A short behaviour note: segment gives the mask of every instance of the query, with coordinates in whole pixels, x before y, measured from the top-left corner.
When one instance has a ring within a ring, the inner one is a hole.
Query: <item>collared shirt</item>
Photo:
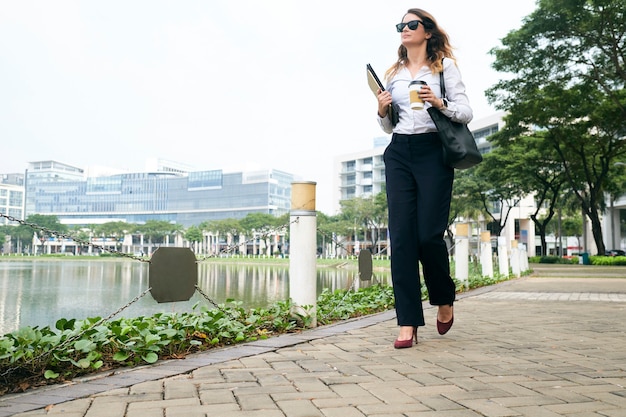
[[[391,93],[393,104],[399,114],[399,121],[394,128],[388,115],[383,118],[377,116],[381,128],[387,133],[413,134],[435,132],[436,128],[426,109],[432,105],[426,102],[423,110],[411,110],[409,99],[409,83],[414,80],[421,80],[426,82],[437,97],[441,98],[440,80],[439,73],[433,74],[428,66],[424,66],[418,72],[413,79],[409,71],[404,67],[390,80],[385,89]],[[460,71],[452,59],[443,59],[446,98],[448,102],[447,109],[441,110],[443,114],[455,121],[468,124],[473,118],[473,113],[469,104],[469,100],[465,92],[465,86],[461,78]]]

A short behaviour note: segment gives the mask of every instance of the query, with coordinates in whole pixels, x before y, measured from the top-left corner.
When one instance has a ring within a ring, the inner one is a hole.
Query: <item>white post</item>
[[[481,246],[480,259],[482,270],[482,276],[485,276],[493,278],[494,274],[493,269],[493,263],[491,243],[491,235],[489,231],[481,232]]]
[[[525,272],[529,270],[529,268],[528,255],[527,250],[525,246],[520,249],[519,253],[520,259],[520,270],[521,272]]]
[[[455,248],[455,278],[465,284],[468,289],[469,285],[469,225],[465,223],[456,225]]]
[[[509,277],[509,270],[508,253],[506,241],[506,237],[502,236],[498,236],[498,252],[499,270],[500,274],[505,277]]]
[[[515,276],[519,277],[521,276],[520,261],[520,257],[519,253],[518,242],[517,240],[513,240],[511,243],[512,248],[511,249],[511,266],[512,272]]]
[[[316,306],[317,295],[316,244],[317,229],[316,222],[315,197],[315,182],[292,182],[290,219],[289,288],[290,298],[294,304],[294,308],[292,312],[300,316],[309,317],[311,327],[317,327]]]

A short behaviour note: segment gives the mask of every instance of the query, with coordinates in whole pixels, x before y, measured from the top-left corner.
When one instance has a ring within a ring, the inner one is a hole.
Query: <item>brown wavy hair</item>
[[[424,30],[431,35],[427,42],[427,56],[430,62],[429,66],[433,74],[443,71],[442,58],[448,58],[455,60],[449,40],[449,36],[443,29],[439,27],[434,17],[429,13],[421,9],[413,8],[408,10],[405,14],[414,14],[418,16],[423,23]],[[400,45],[398,52],[398,59],[385,73],[385,79],[391,79],[404,65],[407,60],[407,50],[404,45]]]

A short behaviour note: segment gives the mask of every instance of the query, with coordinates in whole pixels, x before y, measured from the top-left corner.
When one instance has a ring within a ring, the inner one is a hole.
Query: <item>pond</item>
[[[149,264],[127,260],[26,260],[22,261],[0,261],[0,335],[12,332],[24,326],[53,326],[59,318],[84,319],[90,317],[106,317],[124,307],[149,288]],[[199,262],[198,267],[198,287],[213,301],[219,304],[231,299],[242,302],[243,308],[260,308],[289,298],[289,267],[276,265]],[[122,311],[115,317],[129,317],[148,316],[160,312],[190,312],[195,303],[212,307],[211,303],[196,291],[189,301],[159,304],[148,293]],[[374,282],[390,283],[388,274],[376,273],[372,281],[362,281],[358,279],[358,271],[333,268],[317,268],[317,289],[318,295],[326,288],[333,290],[367,286]]]

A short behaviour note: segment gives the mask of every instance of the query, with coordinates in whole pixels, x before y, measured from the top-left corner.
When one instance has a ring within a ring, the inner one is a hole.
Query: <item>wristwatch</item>
[[[447,109],[448,105],[448,102],[446,98],[443,98],[442,100],[443,104],[442,108],[439,110],[443,110]]]

